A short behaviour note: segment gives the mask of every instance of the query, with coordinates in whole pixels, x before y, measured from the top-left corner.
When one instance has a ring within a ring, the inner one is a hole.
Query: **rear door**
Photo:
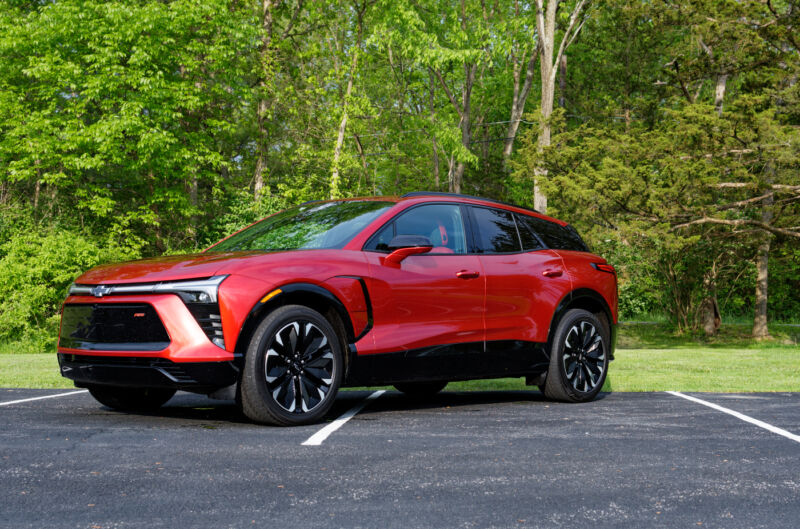
[[[556,252],[546,249],[518,214],[498,208],[471,206],[470,210],[474,228],[474,245],[486,277],[486,337],[488,349],[494,345],[501,350],[505,348],[543,345],[547,340],[548,329],[557,304],[571,288],[569,274],[565,273],[564,262]]]

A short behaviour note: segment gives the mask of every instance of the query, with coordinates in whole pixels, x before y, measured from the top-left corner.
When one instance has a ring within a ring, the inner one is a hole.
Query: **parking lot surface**
[[[180,392],[156,414],[124,414],[101,407],[86,393],[57,390],[0,389],[0,527],[73,527],[77,528],[138,527],[346,527],[350,528],[649,527],[797,528],[800,523],[800,443],[725,413],[667,393],[613,393],[585,405],[546,402],[539,392],[446,392],[423,403],[389,391],[373,401],[318,446],[301,445],[326,424],[292,428],[265,427],[248,423],[231,403]],[[690,395],[800,435],[800,393]],[[371,393],[354,391],[340,393],[329,421],[359,404]]]

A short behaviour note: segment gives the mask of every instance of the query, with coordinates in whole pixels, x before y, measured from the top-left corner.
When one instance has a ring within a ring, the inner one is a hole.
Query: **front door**
[[[466,347],[483,349],[485,279],[478,256],[467,254],[467,241],[462,207],[457,204],[424,204],[405,211],[382,228],[365,247],[370,269],[369,290],[373,305],[373,320],[374,353],[405,351],[415,351],[421,355],[456,355]],[[430,252],[405,258],[399,265],[392,266],[385,263],[389,242],[396,235],[420,235],[429,238],[434,248]],[[461,347],[448,347],[457,344]]]

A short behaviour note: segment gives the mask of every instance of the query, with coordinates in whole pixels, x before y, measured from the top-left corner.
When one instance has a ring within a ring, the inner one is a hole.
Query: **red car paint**
[[[596,269],[592,263],[607,263],[602,257],[587,252],[551,249],[500,254],[454,254],[438,253],[409,255],[392,264],[387,254],[364,250],[365,243],[391,220],[409,208],[430,203],[476,205],[542,219],[565,227],[566,223],[522,208],[468,196],[434,196],[396,197],[355,200],[387,200],[395,203],[339,249],[302,250],[269,252],[244,251],[163,257],[96,267],[77,278],[75,283],[87,285],[126,285],[227,276],[219,286],[218,294],[224,349],[212,343],[179,297],[173,294],[145,294],[99,297],[71,294],[64,305],[81,304],[145,303],[154,306],[170,338],[169,346],[159,351],[58,348],[59,354],[92,357],[164,358],[176,363],[235,362],[244,352],[248,320],[261,305],[279,306],[287,293],[275,291],[295,285],[311,285],[325,291],[344,309],[356,359],[465,343],[502,343],[514,341],[548,344],[560,308],[579,292],[591,296],[595,307],[602,305],[611,326],[617,323],[616,274]]]

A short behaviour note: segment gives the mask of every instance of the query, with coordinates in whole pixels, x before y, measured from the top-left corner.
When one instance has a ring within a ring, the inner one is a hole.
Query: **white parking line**
[[[77,391],[72,391],[72,392],[56,394],[30,398],[11,401],[5,402],[0,402],[0,406],[5,406],[27,402],[39,400],[59,397],[80,394],[88,392],[88,390],[81,390]]]
[[[371,402],[383,394],[386,390],[378,390],[371,394],[358,404],[332,422],[321,429],[301,444],[304,446],[320,446],[325,439],[342,426]]]
[[[746,422],[753,424],[769,431],[785,437],[794,441],[800,443],[800,436],[792,433],[788,431],[761,421],[727,408],[708,402],[698,398],[673,391],[666,391],[666,393],[689,400],[735,417]]]

